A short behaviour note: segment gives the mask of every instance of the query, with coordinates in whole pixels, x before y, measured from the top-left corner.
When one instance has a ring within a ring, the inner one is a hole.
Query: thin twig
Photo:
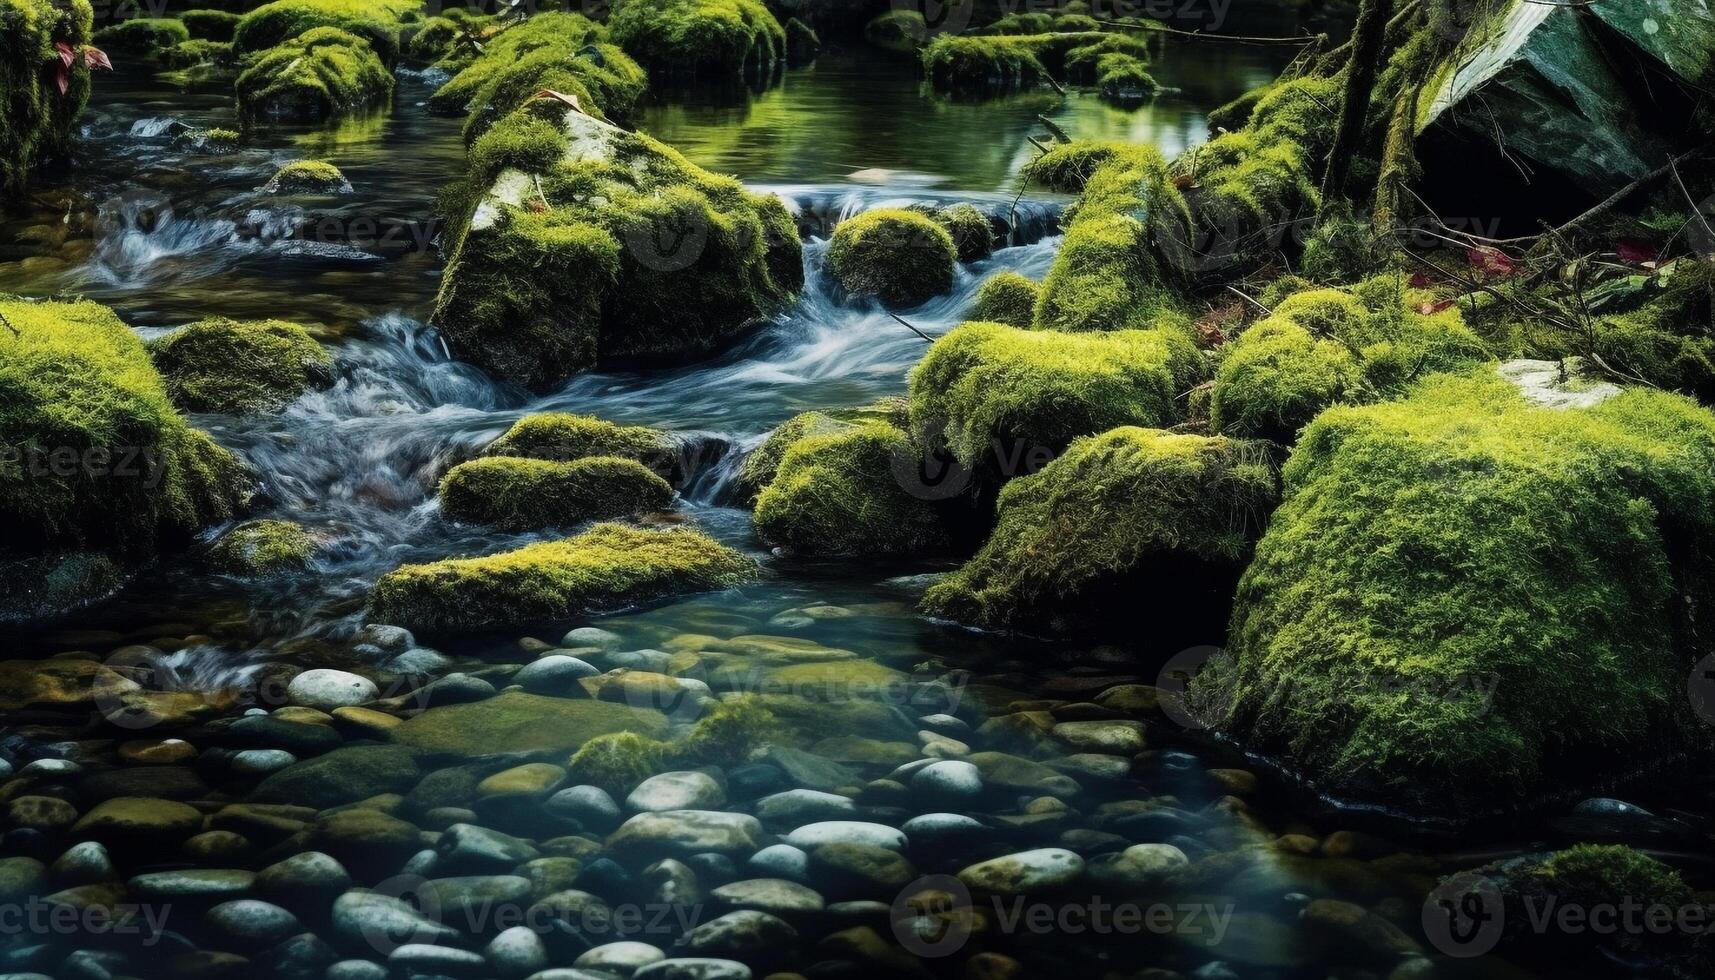
[[[1715,231],[1712,231],[1709,222],[1704,216],[1698,203],[1693,197],[1684,182],[1677,168],[1677,160],[1669,162],[1669,166],[1675,181],[1691,208],[1693,218],[1702,228],[1707,241],[1715,237]]]
[[[889,316],[915,333],[926,342],[933,344],[934,339],[892,311],[887,311]]]
[[[1225,288],[1251,304],[1268,316],[1274,316],[1274,311],[1254,298],[1239,289],[1235,286],[1229,284]]]
[[[1159,22],[1147,24],[1133,24],[1097,19],[1097,23],[1103,26],[1129,30],[1139,30],[1151,33],[1162,33],[1188,38],[1246,44],[1287,44],[1306,45],[1318,41],[1318,35],[1305,35],[1294,37],[1251,37],[1232,35],[1213,34],[1201,31],[1188,31],[1169,27]]]

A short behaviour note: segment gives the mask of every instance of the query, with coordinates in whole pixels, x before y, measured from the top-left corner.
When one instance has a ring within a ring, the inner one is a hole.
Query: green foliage
[[[1695,896],[1678,871],[1647,855],[1628,846],[1582,844],[1553,854],[1534,871],[1532,877],[1566,900],[1588,906],[1632,902],[1647,907],[1683,908],[1693,904]]]
[[[272,0],[243,15],[232,36],[239,54],[249,55],[275,48],[316,28],[327,27],[335,28],[363,39],[386,64],[391,65],[397,58],[404,17],[418,8],[417,0]]]
[[[1305,429],[1284,472],[1285,498],[1239,587],[1227,662],[1198,676],[1192,694],[1222,708],[1226,729],[1255,750],[1285,755],[1329,792],[1462,816],[1624,771],[1702,735],[1684,700],[1685,672],[1700,653],[1680,610],[1711,601],[1709,556],[1715,543],[1715,417],[1685,398],[1652,391],[1627,391],[1588,409],[1550,409],[1529,404],[1511,385],[1486,372],[1429,378],[1405,401],[1327,410]]]
[[[1033,324],[1035,307],[1041,292],[1040,284],[1016,272],[1007,270],[990,277],[979,290],[970,318],[974,322],[1000,323],[1019,328],[1030,328]]]
[[[1057,144],[1025,165],[1022,172],[1026,178],[1054,192],[1076,194],[1082,192],[1092,174],[1101,166],[1132,151],[1134,145],[1110,141],[1078,140],[1071,143]]]
[[[976,557],[924,594],[923,609],[927,614],[985,628],[1034,630],[1075,628],[1099,619],[1135,618],[1150,594],[1140,583],[1154,565],[1174,555],[1221,565],[1239,565],[1247,555],[1276,498],[1275,479],[1265,451],[1253,443],[1124,426],[1074,442],[1067,452],[1037,473],[1010,481],[999,495],[997,527]]]
[[[96,550],[128,559],[150,558],[157,550],[182,544],[203,528],[231,518],[248,488],[249,476],[236,458],[188,425],[169,400],[166,387],[140,342],[108,308],[89,302],[57,303],[0,298],[0,438],[11,458],[0,460],[0,518],[7,528],[6,553],[31,555],[53,550]]]
[[[877,423],[901,429],[907,424],[908,410],[904,399],[890,398],[866,407],[800,413],[772,431],[766,439],[746,456],[738,478],[741,499],[751,505],[766,485],[774,481],[785,453],[795,443],[810,436],[836,434],[864,424]]]
[[[524,417],[484,450],[484,456],[499,456],[567,462],[593,456],[619,457],[638,461],[660,476],[669,477],[679,466],[678,450],[671,438],[659,430],[640,426],[624,426],[593,417],[561,413],[545,413]]]
[[[644,780],[662,771],[672,751],[672,745],[632,732],[617,732],[595,736],[582,744],[567,762],[568,777],[578,784],[594,785],[621,799]]]
[[[1627,380],[1641,379],[1655,386],[1692,393],[1707,402],[1715,398],[1715,262],[1681,259],[1662,273],[1647,301],[1632,308],[1595,317],[1588,341],[1572,344],[1573,352],[1594,355]]]
[[[67,72],[68,88],[62,96],[49,66],[59,58],[54,44],[62,41],[77,50],[90,41],[93,15],[89,0],[0,0],[0,106],[0,197],[13,198],[24,190],[30,172],[41,162],[62,158],[69,152],[73,122],[88,100],[91,87],[89,68],[80,57]]]
[[[1178,396],[1201,369],[1201,358],[1188,338],[1170,329],[1082,334],[1020,329],[995,323],[968,323],[940,338],[910,375],[911,431],[930,448],[946,447],[965,467],[1001,470],[1001,478],[1019,475],[1004,471],[1031,456],[1059,453],[1076,438],[1127,425],[1162,427],[1179,420]]]
[[[685,76],[769,76],[786,63],[786,32],[765,5],[757,0],[617,0],[608,24],[613,41],[655,74]]]
[[[710,765],[729,768],[746,762],[754,751],[770,743],[780,734],[781,728],[775,716],[758,697],[744,696],[715,704],[700,718],[685,737],[672,743],[676,763],[682,765]]]
[[[186,10],[179,14],[179,19],[185,27],[192,39],[226,42],[233,40],[240,18],[239,14],[221,10]]]
[[[210,318],[192,324],[149,344],[149,353],[165,381],[168,396],[184,411],[244,415],[272,412],[293,401],[311,387],[330,381],[331,357],[302,327],[282,321],[236,321],[224,318]]]
[[[447,473],[438,490],[443,514],[450,519],[514,532],[566,526],[589,520],[613,519],[667,508],[674,494],[665,480],[634,460],[597,456],[566,462],[491,456],[460,464]]]
[[[1038,86],[1059,75],[1076,84],[1094,85],[1117,93],[1135,88],[1151,94],[1157,86],[1143,70],[1149,59],[1147,45],[1136,37],[1099,31],[1018,35],[941,34],[922,51],[922,62],[932,85],[938,90],[966,94],[996,94]]]
[[[237,78],[238,109],[245,117],[303,121],[330,119],[391,100],[395,78],[367,40],[357,35],[334,27],[317,27],[268,49],[250,62]]]
[[[993,225],[988,216],[975,206],[968,203],[960,203],[939,209],[933,217],[949,233],[955,245],[958,262],[973,262],[990,256],[994,251],[996,240]]]
[[[300,525],[280,520],[256,520],[242,523],[231,529],[212,545],[208,553],[209,562],[218,572],[238,576],[260,576],[302,570],[308,567],[317,549],[315,538]]]
[[[753,579],[757,568],[752,560],[691,530],[648,530],[613,524],[600,524],[572,538],[537,543],[514,551],[489,556],[404,566],[380,578],[369,595],[369,616],[374,621],[427,630],[472,630],[544,621],[563,621],[596,609],[614,608],[683,593],[719,590]]]
[[[1301,273],[1312,280],[1328,283],[1349,283],[1362,279],[1373,273],[1385,258],[1383,242],[1372,232],[1369,223],[1355,216],[1346,202],[1337,202],[1323,210],[1315,227],[1305,241],[1300,266]]]
[[[939,223],[917,212],[903,209],[877,209],[849,218],[835,227],[827,253],[828,265],[843,288],[854,296],[873,297],[890,307],[912,307],[950,290],[959,253],[952,237]]]
[[[178,19],[137,17],[124,20],[96,32],[94,39],[97,43],[114,50],[140,56],[152,61],[158,60],[171,48],[190,39],[191,35],[185,23]]]

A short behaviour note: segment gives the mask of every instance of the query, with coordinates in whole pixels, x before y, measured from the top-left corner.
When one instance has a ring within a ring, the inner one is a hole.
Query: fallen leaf
[[[93,46],[85,46],[84,51],[85,64],[93,70],[112,70],[113,66],[107,54],[102,50]]]
[[[58,54],[59,59],[64,66],[69,67],[75,59],[75,51],[67,42],[60,41],[55,43],[55,48]]]
[[[1623,240],[1618,243],[1617,253],[1622,262],[1630,264],[1646,266],[1654,263],[1658,257],[1658,251],[1648,243],[1636,240]]]
[[[1467,249],[1467,259],[1471,268],[1488,275],[1508,277],[1514,273],[1515,267],[1513,260],[1498,249],[1490,246]]]

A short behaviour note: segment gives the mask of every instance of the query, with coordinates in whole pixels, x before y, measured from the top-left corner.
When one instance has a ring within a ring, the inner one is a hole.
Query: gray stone
[[[838,820],[812,823],[798,827],[785,836],[785,842],[807,851],[830,843],[857,843],[886,848],[895,851],[903,851],[908,843],[904,833],[888,825],[870,822]]]
[[[631,980],[751,980],[753,974],[749,967],[740,962],[728,959],[710,958],[674,958],[660,961],[642,968],[633,974]]]
[[[627,808],[636,812],[658,812],[678,810],[714,810],[726,805],[725,795],[720,785],[707,773],[692,771],[674,771],[649,777],[636,787],[625,800]]]
[[[335,932],[349,946],[387,952],[404,945],[431,942],[460,942],[463,936],[456,930],[426,917],[409,903],[393,896],[366,892],[350,891],[336,899],[332,908],[332,921]]]
[[[774,844],[758,851],[747,861],[747,866],[751,871],[777,878],[801,881],[808,878],[809,855],[803,850],[788,844]]]
[[[585,697],[588,693],[579,681],[584,678],[598,676],[600,672],[593,666],[577,658],[564,655],[547,655],[525,666],[512,676],[512,683],[519,685],[531,693],[553,696],[569,696]]]
[[[249,749],[237,752],[232,757],[229,764],[230,770],[235,774],[243,776],[263,776],[283,769],[299,761],[292,753],[281,749]]]
[[[339,707],[363,704],[376,699],[378,691],[374,682],[357,674],[329,668],[307,670],[295,677],[288,685],[287,696],[292,704],[329,712]]]
[[[503,871],[540,856],[538,849],[528,841],[490,829],[470,824],[455,824],[444,831],[437,845],[440,866],[446,871]]]
[[[578,968],[607,971],[624,977],[633,975],[637,970],[665,959],[665,953],[656,947],[645,943],[632,941],[621,941],[598,946],[583,953],[572,964]]]
[[[856,814],[856,805],[850,798],[836,794],[807,789],[794,789],[766,796],[755,803],[756,816],[768,825],[797,826],[807,822],[844,818]]]
[[[1016,895],[1064,887],[1077,879],[1084,869],[1084,861],[1073,852],[1059,848],[1042,848],[1003,856],[969,866],[958,873],[957,878],[971,890],[1000,895]]]
[[[605,650],[613,650],[623,645],[624,639],[612,632],[592,627],[580,627],[567,632],[562,638],[561,646],[570,648],[585,647],[593,647]]]
[[[549,960],[548,951],[541,937],[528,926],[519,925],[503,930],[490,941],[484,951],[484,956],[493,970],[503,978],[524,977],[548,968]]]
[[[593,785],[583,785],[568,788],[554,793],[544,804],[544,808],[552,815],[574,820],[593,830],[603,831],[616,826],[624,813],[607,791]]]
[[[984,788],[981,774],[975,765],[965,761],[945,760],[932,763],[913,774],[911,786],[917,790],[939,800],[968,800],[981,795]]]
[[[712,898],[728,907],[757,910],[784,917],[819,913],[825,908],[824,899],[818,892],[797,882],[775,878],[740,880],[721,886],[711,892]]]
[[[720,916],[699,925],[681,939],[678,945],[689,953],[734,957],[747,957],[773,950],[788,948],[798,941],[797,930],[777,916],[761,911],[741,909]]]
[[[268,902],[251,899],[241,899],[218,904],[208,911],[206,919],[210,927],[235,948],[248,951],[265,949],[303,931],[303,927],[295,915],[286,909]]]
[[[747,855],[758,849],[763,832],[759,822],[751,815],[701,810],[640,813],[630,818],[607,840],[608,847],[617,853],[641,856],[688,856],[703,852],[712,852],[730,855]]]

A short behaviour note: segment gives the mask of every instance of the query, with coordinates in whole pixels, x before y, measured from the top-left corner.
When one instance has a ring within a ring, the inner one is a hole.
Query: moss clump
[[[216,317],[194,323],[149,345],[149,352],[173,402],[186,411],[241,415],[274,411],[290,403],[312,387],[331,381],[331,357],[302,327],[282,321],[237,321]]]
[[[382,577],[369,594],[369,614],[373,621],[427,630],[469,630],[545,621],[562,621],[598,609],[613,608],[682,593],[722,589],[747,581],[757,573],[753,561],[697,532],[686,530],[648,530],[604,523],[572,538],[539,543],[511,552],[483,557],[405,566]]]
[[[416,0],[273,0],[243,15],[234,31],[233,40],[239,54],[250,55],[277,47],[316,28],[330,27],[361,37],[387,65],[391,65],[397,58],[403,19],[417,9]]]
[[[786,63],[786,33],[769,9],[758,0],[618,0],[607,25],[613,41],[655,74],[684,76],[769,76]]]
[[[280,520],[256,520],[239,524],[225,534],[210,548],[208,556],[211,566],[221,573],[238,576],[255,576],[302,570],[308,567],[317,549],[316,539],[300,525]]]
[[[1349,206],[1343,202],[1324,209],[1317,225],[1305,241],[1299,269],[1303,275],[1313,280],[1330,283],[1350,283],[1364,278],[1375,272],[1385,248],[1371,229],[1369,223],[1353,215]]]
[[[369,42],[355,34],[331,26],[310,30],[267,50],[247,66],[237,79],[238,108],[245,117],[278,120],[309,121],[328,119],[390,101],[394,88],[394,77]]]
[[[1615,904],[1627,900],[1647,906],[1684,907],[1693,904],[1695,896],[1678,871],[1647,855],[1626,846],[1585,844],[1554,853],[1533,872],[1532,877],[1569,901],[1576,901],[1586,905]]]
[[[1710,602],[1708,556],[1715,532],[1715,418],[1684,397],[1631,390],[1586,409],[1537,408],[1508,383],[1487,373],[1426,379],[1406,401],[1327,410],[1305,430],[1284,472],[1286,496],[1239,587],[1228,662],[1199,676],[1191,693],[1223,707],[1224,727],[1258,751],[1282,754],[1333,793],[1465,816],[1620,772],[1703,735],[1683,696],[1686,672],[1699,654],[1680,611]]]
[[[179,19],[192,39],[197,39],[221,42],[232,42],[241,17],[239,14],[223,10],[186,10],[179,15]]]
[[[315,193],[341,193],[350,189],[350,184],[340,170],[333,164],[318,160],[302,160],[289,163],[281,167],[262,188],[263,192],[290,194]]]
[[[1571,353],[1592,354],[1627,381],[1640,378],[1653,385],[1695,394],[1706,402],[1715,399],[1715,262],[1680,259],[1658,277],[1656,290],[1646,292],[1646,301],[1596,317],[1588,341],[1572,345]]]
[[[93,303],[38,303],[0,297],[0,392],[0,444],[9,449],[0,463],[0,519],[8,529],[3,552],[10,559],[58,552],[89,551],[115,556],[123,564],[186,543],[202,528],[230,519],[247,490],[250,477],[234,456],[185,424],[139,339],[108,309]]]
[[[616,732],[591,738],[575,751],[567,763],[568,778],[578,784],[594,785],[621,799],[644,780],[662,771],[671,754],[671,747],[663,742],[632,732]]]
[[[961,203],[939,209],[934,216],[936,221],[944,227],[954,241],[958,262],[973,262],[990,256],[994,251],[996,240],[993,224],[987,215],[972,204]]]
[[[827,253],[828,266],[842,287],[853,296],[873,297],[890,307],[912,307],[951,289],[957,260],[957,245],[944,227],[918,212],[900,209],[881,209],[863,213],[840,223],[835,229]]]
[[[472,149],[473,205],[463,229],[456,229],[434,319],[458,354],[500,376],[534,386],[548,385],[601,363],[671,360],[710,353],[785,305],[802,286],[801,248],[792,218],[778,197],[751,194],[736,180],[711,174],[647,136],[619,129],[551,100],[537,100],[497,123]]]
[[[116,50],[139,56],[156,62],[170,49],[183,42],[190,40],[191,35],[185,24],[180,19],[139,17],[125,20],[96,32],[94,38],[97,43]]]
[[[1139,39],[1119,34],[1089,31],[1024,35],[940,35],[923,50],[922,59],[926,73],[935,89],[969,95],[991,95],[1042,85],[1059,75],[1072,83],[1109,87],[1116,93],[1147,85],[1147,95],[1155,92],[1155,85],[1144,70],[1148,62],[1148,46]]]
[[[523,417],[503,435],[484,449],[484,455],[568,462],[594,456],[618,457],[637,461],[659,476],[672,481],[681,469],[678,448],[672,439],[660,430],[639,426],[625,426],[592,417],[561,413],[546,413]]]
[[[219,153],[231,152],[237,149],[242,140],[242,134],[236,130],[216,127],[203,131],[195,136],[202,149],[208,152]]]
[[[747,454],[738,478],[739,494],[744,502],[752,505],[763,488],[774,480],[786,451],[795,443],[810,436],[834,434],[863,424],[878,423],[902,429],[907,423],[908,409],[904,399],[885,399],[873,405],[852,409],[840,409],[801,413],[775,429],[761,444]]]
[[[823,43],[818,33],[800,18],[792,17],[785,24],[787,64],[791,67],[800,67],[813,62],[820,54],[823,48]]]
[[[1172,329],[1086,334],[1025,330],[994,323],[968,323],[940,338],[910,376],[911,431],[933,448],[946,447],[961,464],[1003,478],[1018,475],[1011,467],[1057,454],[1075,439],[1124,425],[1165,426],[1178,420],[1177,394],[1191,387],[1202,365],[1190,338]]]
[[[1148,616],[1139,606],[1162,592],[1148,585],[1152,570],[1169,582],[1184,568],[1183,559],[1235,568],[1245,559],[1275,500],[1275,479],[1265,451],[1253,443],[1125,426],[1074,442],[1069,450],[1038,473],[1013,480],[1000,492],[997,528],[972,561],[927,592],[922,605],[928,614],[986,628],[1026,630],[1092,628]]]
[[[160,60],[163,67],[176,70],[205,69],[211,77],[215,71],[231,72],[235,67],[235,55],[231,43],[201,39],[193,39],[178,44],[164,53]]]
[[[391,741],[416,753],[461,757],[518,753],[569,753],[578,747],[617,733],[638,733],[644,736],[666,735],[668,721],[659,711],[607,701],[545,696],[509,690],[482,701],[431,707],[391,730]]]
[[[930,501],[912,494],[900,474],[916,472],[922,453],[902,429],[879,419],[845,424],[824,416],[797,424],[803,434],[786,445],[773,479],[763,488],[757,500],[754,518],[756,533],[765,544],[803,555],[904,555],[944,550],[950,538]]]
[[[866,24],[863,33],[864,39],[870,44],[880,48],[898,53],[915,53],[927,43],[930,32],[923,14],[917,10],[895,9],[878,15]]]
[[[770,743],[782,730],[774,714],[758,696],[745,696],[714,705],[699,719],[688,734],[673,744],[678,763],[684,765],[710,765],[728,768],[747,762],[754,751]]]
[[[0,0],[0,106],[0,196],[12,198],[24,190],[29,174],[39,163],[68,155],[73,122],[88,100],[91,88],[88,65],[83,58],[75,59],[67,74],[67,90],[61,94],[48,63],[58,60],[57,42],[78,50],[90,41],[93,15],[89,0]]]
[[[1089,179],[1099,167],[1131,152],[1131,145],[1107,141],[1080,140],[1069,143],[1055,145],[1047,152],[1035,158],[1023,168],[1023,174],[1029,180],[1056,192],[1076,194],[1083,192]]]
[[[442,511],[450,520],[483,525],[506,531],[523,531],[570,525],[590,520],[611,519],[664,509],[672,503],[673,489],[661,478],[634,460],[597,456],[566,462],[498,457],[480,459],[460,464],[447,473],[438,489]]]
[[[1264,438],[1287,444],[1323,409],[1339,402],[1368,402],[1399,396],[1403,386],[1425,375],[1471,365],[1490,356],[1485,344],[1467,328],[1457,306],[1428,315],[1410,307],[1420,294],[1403,288],[1397,277],[1383,276],[1360,285],[1355,293],[1334,289],[1305,289],[1279,301],[1272,315],[1251,326],[1224,350],[1211,395],[1211,423],[1228,435]]]
[[[986,281],[979,290],[970,318],[974,322],[1000,323],[1019,328],[1029,328],[1033,324],[1035,307],[1041,292],[1041,285],[1019,273],[1008,270],[997,274]]]
[[[1147,63],[1135,57],[1123,53],[1113,52],[1104,54],[1096,61],[1093,81],[1102,100],[1124,106],[1140,103],[1159,93],[1161,86],[1147,70]]]

